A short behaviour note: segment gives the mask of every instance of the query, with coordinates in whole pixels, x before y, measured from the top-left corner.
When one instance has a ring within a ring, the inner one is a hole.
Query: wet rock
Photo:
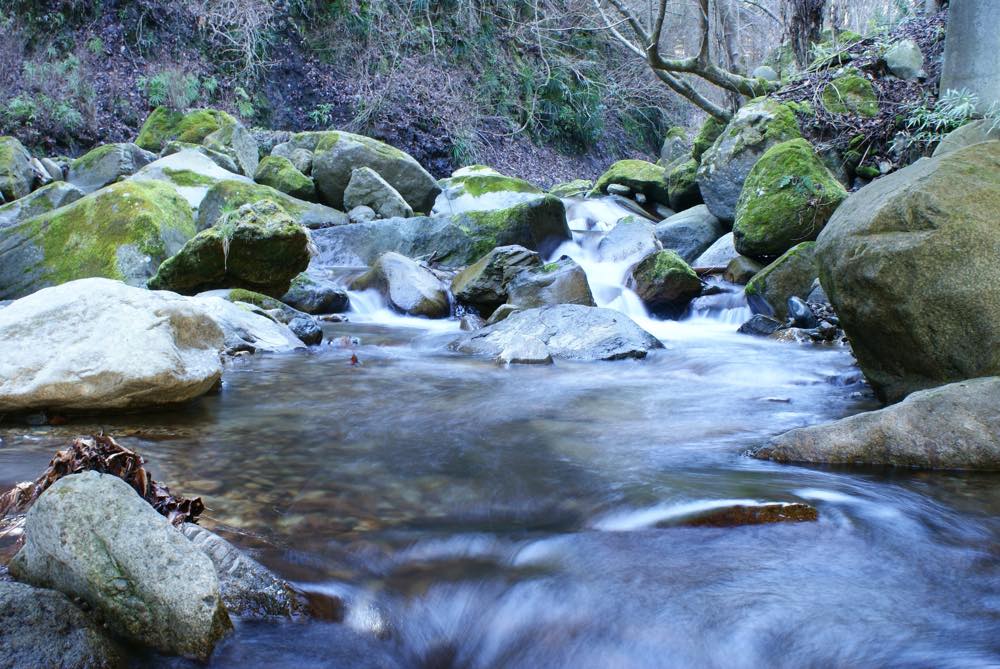
[[[460,330],[469,332],[478,330],[485,326],[486,323],[481,316],[474,314],[470,314],[466,313],[460,320]]]
[[[212,562],[136,493],[129,485],[115,476],[86,472],[62,478],[39,497],[26,515],[25,544],[9,564],[13,577],[40,587],[51,588],[86,601],[122,636],[171,654],[207,659],[217,641],[232,627],[219,594],[219,582]]]
[[[664,250],[648,256],[632,269],[627,280],[627,286],[634,291],[649,309],[655,313],[673,317],[680,316],[691,301],[702,293],[702,282],[696,273],[674,251]]]
[[[365,166],[352,171],[350,180],[344,192],[344,207],[349,210],[362,206],[368,206],[381,218],[405,218],[413,215],[413,210],[403,197],[375,171]]]
[[[817,327],[819,324],[809,305],[802,299],[796,296],[788,297],[786,310],[789,319],[793,327],[808,329]]]
[[[541,266],[541,262],[537,253],[518,245],[509,245],[494,249],[454,277],[451,286],[452,293],[459,302],[475,306],[481,313],[489,314],[507,300],[508,285],[524,269]]]
[[[492,325],[501,322],[512,314],[522,310],[522,308],[512,304],[502,304],[497,308],[486,322],[485,325]]]
[[[465,334],[451,342],[449,347],[458,352],[496,357],[518,336],[534,337],[544,344],[553,358],[576,360],[617,360],[631,358],[644,358],[652,350],[662,348],[662,343],[621,313],[612,310],[576,305],[565,304],[517,311],[506,316],[503,320],[472,333]]]
[[[723,275],[725,280],[735,284],[744,285],[748,283],[753,277],[764,268],[759,262],[741,255],[735,258],[729,262]]]
[[[83,197],[84,193],[76,187],[65,182],[59,181],[38,189],[26,196],[5,205],[0,206],[0,229],[14,225],[71,203]]]
[[[769,336],[781,329],[785,327],[784,323],[774,318],[760,314],[755,314],[751,319],[742,324],[738,330],[739,333],[744,334],[760,336]]]
[[[19,583],[0,581],[0,667],[8,667],[12,669],[58,667],[62,669],[112,669],[121,665],[123,658],[120,648],[82,611],[74,605],[70,599],[60,592]]]
[[[539,199],[543,194],[542,190],[530,183],[521,179],[506,176],[486,166],[474,165],[456,170],[449,178],[438,181],[443,191],[437,197],[432,211],[432,215],[452,215],[470,211],[489,211],[509,208],[527,202]],[[553,193],[559,197],[568,197],[569,195]]]
[[[783,319],[788,317],[787,308],[789,297],[806,298],[819,271],[816,258],[816,242],[801,242],[756,274],[746,285],[745,293],[750,307],[755,312]]]
[[[657,238],[657,228],[650,221],[634,216],[629,216],[620,220],[615,226],[601,241],[598,247],[598,252],[603,262],[635,262],[661,249],[661,245]]]
[[[42,290],[0,310],[0,336],[5,354],[0,357],[0,411],[22,411],[34,409],[122,409],[182,402],[202,395],[217,383],[222,373],[218,355],[223,346],[223,334],[208,311],[180,296],[130,287],[120,282],[104,279],[85,279]]]
[[[262,565],[218,535],[195,524],[185,523],[180,529],[185,537],[212,561],[218,578],[222,601],[230,614],[246,617],[279,616],[289,617],[299,612],[301,607],[297,595],[288,583],[282,580]]]
[[[595,304],[585,272],[576,262],[569,258],[563,257],[557,261],[539,266],[522,269],[507,285],[509,303],[524,309],[559,304],[577,304],[591,306]]]
[[[27,195],[31,192],[35,179],[31,163],[31,155],[17,139],[4,135],[0,140],[0,203],[13,201]]]
[[[374,289],[380,292],[387,300],[392,308],[406,314],[431,318],[446,318],[450,313],[450,305],[447,291],[443,283],[430,271],[415,261],[397,253],[389,252],[379,257],[370,270],[353,281],[351,285],[351,290],[363,290]]]
[[[133,174],[156,159],[156,155],[131,143],[121,143],[117,144],[107,144],[94,149],[71,163],[67,181],[86,193],[90,193],[120,180]]]
[[[670,524],[691,527],[731,527],[767,524],[783,522],[808,522],[818,520],[818,512],[814,507],[801,503],[772,503],[766,504],[743,505],[739,504],[707,511]]]
[[[945,385],[934,389],[915,392],[899,403],[877,411],[863,413],[831,423],[792,430],[775,438],[752,454],[756,457],[784,462],[887,465],[919,468],[1000,470],[1000,414],[996,409],[1000,400],[1000,377],[987,377]]]
[[[323,331],[316,319],[303,315],[292,318],[287,324],[288,328],[305,344],[310,346],[320,344],[323,339]]]
[[[697,258],[726,233],[725,228],[718,219],[711,214],[705,205],[698,205],[670,217],[655,226],[655,236],[664,249],[675,251],[686,263]]]
[[[731,261],[740,255],[735,248],[733,233],[729,232],[721,237],[691,263],[692,267],[701,268],[726,268]]]
[[[509,339],[503,349],[494,360],[500,365],[525,364],[553,364],[553,359],[545,344],[539,338],[528,336],[514,336]]]
[[[346,291],[320,278],[311,276],[308,272],[303,272],[293,279],[288,291],[280,298],[282,302],[302,312],[314,315],[321,314],[340,313],[346,311],[349,306],[349,299]]]

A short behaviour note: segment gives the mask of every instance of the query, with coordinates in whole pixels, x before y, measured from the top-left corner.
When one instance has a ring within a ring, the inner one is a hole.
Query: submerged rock
[[[537,253],[519,245],[509,245],[494,249],[454,277],[450,288],[457,301],[477,307],[483,315],[489,315],[501,304],[507,300],[509,284],[519,273],[528,268],[541,266],[541,262]]]
[[[768,503],[766,504],[739,504],[706,510],[692,515],[658,524],[657,527],[679,526],[694,527],[731,527],[789,522],[808,522],[818,520],[818,512],[814,507],[801,503]]]
[[[655,226],[655,235],[664,249],[675,251],[686,262],[691,262],[697,258],[726,233],[725,227],[708,209],[705,205],[696,205],[664,220]]]
[[[373,265],[370,270],[353,281],[351,285],[351,290],[362,290],[375,289],[385,297],[392,308],[406,314],[431,318],[444,318],[450,314],[450,304],[445,286],[432,272],[413,260],[397,253],[390,252],[382,255]]]
[[[120,648],[82,611],[65,595],[54,590],[39,588],[20,583],[0,581],[0,667],[19,669],[57,667],[61,669],[111,669],[121,666],[123,658]]]
[[[755,314],[753,317],[741,325],[738,330],[739,334],[744,334],[760,336],[770,336],[785,327],[783,322],[769,316],[761,314]]]
[[[652,350],[662,348],[662,343],[621,313],[612,310],[578,305],[563,304],[549,307],[514,311],[500,321],[474,332],[465,334],[449,343],[450,349],[465,353],[497,357],[519,337],[532,337],[543,343],[554,358],[589,361],[643,358]]]
[[[566,256],[557,261],[543,265],[524,269],[513,278],[507,286],[509,303],[523,309],[559,304],[578,304],[588,306],[596,306],[585,271],[574,261]]]
[[[223,346],[223,334],[208,311],[178,295],[147,291],[107,279],[85,279],[42,290],[0,310],[0,337],[5,352],[0,358],[0,411],[21,411],[37,409],[122,409],[182,402],[204,394],[220,380],[221,366],[218,355]]]
[[[370,207],[380,218],[405,218],[413,215],[413,210],[400,193],[376,172],[369,167],[362,167],[352,170],[350,179],[343,196],[345,209],[352,210],[360,206]]]
[[[1000,377],[988,377],[964,381],[913,393],[899,403],[877,411],[863,413],[830,423],[793,430],[777,437],[752,453],[757,458],[788,462],[885,465],[922,468],[1000,470],[1000,414],[996,411],[1000,398]]]
[[[156,155],[131,143],[119,143],[100,146],[73,161],[70,165],[67,181],[86,193],[91,193],[131,175],[156,159]]]
[[[91,471],[62,478],[38,498],[27,514],[24,545],[10,563],[11,574],[19,580],[54,589],[87,602],[124,637],[167,653],[208,659],[216,642],[232,627],[219,594],[219,581],[211,561],[121,479]]]

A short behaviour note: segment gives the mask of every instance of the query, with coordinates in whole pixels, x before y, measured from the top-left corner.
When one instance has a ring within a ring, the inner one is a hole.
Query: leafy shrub
[[[924,104],[913,107],[910,111],[906,120],[906,129],[904,140],[908,147],[916,146],[924,150],[932,149],[950,132],[980,117],[976,110],[979,102],[978,96],[967,89],[949,90],[942,94],[935,104],[930,107]],[[1000,107],[995,102],[982,116],[991,122],[991,129],[1000,128]]]
[[[174,110],[182,111],[194,105],[201,97],[203,90],[210,98],[219,84],[213,77],[207,80],[208,86],[204,85],[195,74],[184,72],[181,68],[170,67],[150,77],[141,77],[136,81],[151,107],[164,106]]]
[[[5,121],[30,131],[30,135],[69,143],[94,115],[94,91],[87,78],[80,70],[80,60],[71,55],[59,60],[36,62],[25,62],[23,66],[23,91],[3,105],[2,112]]]

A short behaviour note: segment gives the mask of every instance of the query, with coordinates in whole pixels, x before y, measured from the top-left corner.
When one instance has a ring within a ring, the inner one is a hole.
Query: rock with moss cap
[[[777,144],[800,137],[800,133],[794,113],[788,106],[766,98],[753,100],[739,110],[716,141],[702,156],[697,178],[701,193],[705,203],[716,217],[725,222],[732,222],[735,218],[735,211],[745,180],[756,162],[768,149]]]
[[[745,289],[747,300],[754,313],[773,317],[783,320],[788,317],[787,302],[790,297],[808,298],[819,271],[815,252],[816,244],[812,241],[801,243],[793,247],[754,275],[748,282]]]
[[[3,136],[0,140],[0,203],[9,202],[28,195],[31,191],[34,184],[35,178],[31,163],[31,155],[19,141],[13,137]]]
[[[736,218],[733,230],[736,249],[740,254],[757,258],[773,258],[783,253],[799,242],[815,240],[835,210],[847,196],[847,192],[827,168],[808,142],[800,138],[772,146],[754,165],[745,182],[736,210]]]
[[[252,184],[250,179],[225,170],[209,157],[202,153],[194,150],[185,150],[162,157],[147,165],[131,176],[129,180],[143,182],[156,181],[170,183],[185,198],[192,209],[197,210],[211,188],[222,181],[236,180],[246,184]]]
[[[146,150],[158,153],[172,140],[201,145],[231,157],[244,176],[253,176],[259,160],[256,140],[237,120],[226,112],[210,109],[201,109],[185,113],[171,110],[165,107],[159,107],[152,112],[143,125],[136,140],[136,144]]]
[[[603,174],[599,177],[590,195],[607,194],[609,186],[616,185],[624,186],[634,193],[641,193],[653,202],[669,206],[669,199],[666,170],[662,167],[642,160],[622,160],[615,163]]]
[[[690,301],[701,294],[702,282],[696,273],[675,251],[661,250],[638,263],[631,271],[627,280],[627,286],[635,292],[651,311],[664,316],[675,317],[683,313]]]
[[[483,316],[487,317],[501,304],[507,300],[509,283],[526,268],[541,266],[541,262],[537,253],[518,245],[509,245],[494,249],[454,277],[451,286],[452,293],[459,302],[476,307]]]
[[[701,159],[703,155],[715,142],[725,128],[726,123],[715,118],[716,117],[708,116],[699,129],[692,144],[691,157],[700,164]]]
[[[42,288],[81,278],[102,277],[121,280],[133,285],[144,285],[163,261],[181,248],[196,232],[189,205],[172,186],[162,183],[125,181],[111,185],[55,210],[5,228],[0,236],[0,299],[18,298]]]
[[[832,114],[852,114],[864,117],[875,117],[879,111],[879,104],[873,87],[870,80],[856,72],[850,72],[834,79],[825,86],[821,95],[821,101],[824,108]]]
[[[81,190],[63,181],[52,183],[37,190],[26,196],[8,204],[0,206],[0,229],[11,226],[27,219],[47,213],[80,199],[84,194]]]
[[[584,196],[593,189],[593,181],[584,179],[577,179],[555,185],[548,191],[550,195],[562,198],[575,198]]]
[[[315,186],[312,180],[296,168],[287,158],[271,155],[260,161],[254,176],[255,181],[302,200],[314,200],[316,196]]]
[[[820,279],[851,342],[858,363],[880,398],[894,402],[913,391],[966,378],[1000,374],[1000,266],[997,262],[1000,234],[995,213],[1000,210],[1000,141],[990,141],[916,163],[879,179],[851,195],[838,209],[817,240]]]
[[[698,162],[693,158],[675,166],[668,174],[667,179],[670,207],[674,210],[679,212],[696,206],[702,203],[702,198],[697,179]]]
[[[269,155],[276,157],[283,157],[290,161],[296,169],[306,175],[311,175],[312,168],[313,154],[310,149],[295,146],[290,142],[284,142],[275,146],[271,151]]]
[[[405,218],[413,215],[413,210],[396,190],[376,172],[370,168],[362,167],[352,171],[350,181],[344,193],[344,205],[349,211],[359,207],[369,207],[381,218]]]
[[[119,143],[100,146],[73,161],[70,165],[67,181],[86,193],[90,193],[120,180],[133,174],[156,159],[156,155],[131,143]]]
[[[278,298],[287,291],[293,279],[308,266],[311,255],[311,244],[308,231],[283,211],[279,205],[268,199],[240,207],[210,228],[199,233],[174,255],[165,261],[148,284],[150,288],[168,290],[186,294],[196,293],[214,288],[245,288]]]
[[[436,200],[432,211],[433,215],[448,215],[462,213],[468,211],[487,211],[508,208],[518,204],[540,198],[543,194],[542,190],[526,181],[504,175],[491,168],[481,165],[473,165],[456,170],[451,177],[438,181],[442,190]]]
[[[551,253],[562,243],[571,239],[562,201],[552,196],[546,196],[541,199],[521,204],[505,210],[468,212],[454,216],[418,217],[379,220],[317,230],[313,236],[324,262],[332,265],[355,266],[372,264],[382,253],[393,251],[409,257],[432,261],[446,267],[463,267],[475,262],[494,248],[514,244],[520,245],[545,255]]]
[[[524,309],[560,304],[577,304],[587,306],[596,306],[586,274],[581,266],[570,258],[564,257],[556,261],[533,267],[526,268],[516,275],[508,284],[508,302],[516,307]]]
[[[235,175],[240,173],[240,168],[232,157],[204,146],[192,143],[173,140],[168,142],[160,153],[160,157],[164,157],[187,150],[198,152],[208,158],[222,169]]]
[[[349,299],[345,290],[334,285],[326,279],[313,275],[308,271],[300,274],[293,280],[289,289],[280,300],[286,304],[305,313],[314,315],[323,314],[340,313],[347,310],[349,303]]]
[[[416,261],[394,252],[387,252],[378,258],[369,271],[354,280],[351,285],[352,290],[375,290],[382,294],[393,309],[405,314],[433,318],[446,318],[450,313],[450,304],[446,287],[436,275]]]
[[[436,197],[440,190],[435,179],[411,156],[400,150],[372,138],[341,131],[297,133],[289,142],[292,148],[303,148],[313,152],[312,176],[321,201],[340,210],[344,207],[343,197],[354,169],[367,166],[376,172],[401,194],[415,212],[430,212]]]
[[[198,229],[202,230],[212,226],[225,215],[243,205],[267,199],[276,203],[289,215],[302,225],[310,229],[315,229],[348,224],[348,216],[344,212],[319,204],[298,199],[268,186],[238,179],[231,179],[218,182],[208,190],[198,209]]]

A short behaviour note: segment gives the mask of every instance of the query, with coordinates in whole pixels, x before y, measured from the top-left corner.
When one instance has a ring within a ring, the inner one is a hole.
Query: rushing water
[[[229,364],[222,391],[180,410],[0,432],[0,487],[36,476],[56,448],[74,434],[102,428],[145,455],[155,476],[187,495],[202,495],[210,509],[203,520],[305,590],[343,598],[344,621],[237,621],[237,632],[218,647],[212,667],[1000,667],[1000,486],[992,476],[785,466],[746,458],[742,451],[786,429],[841,417],[873,406],[846,349],[793,345],[737,335],[735,324],[747,315],[737,292],[702,299],[684,321],[652,321],[622,283],[625,267],[601,266],[591,241],[562,248],[586,268],[599,304],[626,311],[667,345],[643,361],[498,368],[490,361],[447,353],[446,343],[458,331],[456,321],[424,322],[392,315],[374,295],[354,295],[352,322],[326,325],[330,343],[307,352],[236,359]],[[668,526],[679,515],[734,500],[808,502],[819,509],[819,522],[717,529]],[[184,660],[135,655],[135,666],[185,667]],[[592,216],[606,222],[616,209]]]

